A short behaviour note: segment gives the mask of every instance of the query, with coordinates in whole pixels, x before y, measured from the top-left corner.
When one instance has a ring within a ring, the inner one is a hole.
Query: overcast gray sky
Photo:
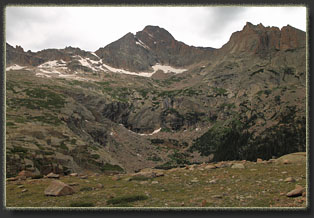
[[[219,48],[227,42],[233,32],[241,30],[248,20],[255,25],[261,23],[265,26],[276,26],[280,28],[288,24],[301,30],[306,31],[306,7],[242,7],[238,6],[210,7],[139,7],[31,7],[15,7],[11,6],[6,8],[6,41],[13,46],[20,45],[26,50],[36,51],[48,48],[63,48],[67,46],[79,47],[84,50],[90,51],[94,51],[120,38],[129,32],[135,33],[142,30],[147,25],[157,25],[169,31],[176,39],[189,45],[198,46]]]

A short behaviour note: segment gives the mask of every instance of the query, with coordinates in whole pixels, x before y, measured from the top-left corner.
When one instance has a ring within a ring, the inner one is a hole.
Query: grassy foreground
[[[245,165],[244,169],[231,168],[231,164],[236,162],[226,162],[229,166],[212,169],[206,168],[207,164],[187,166],[184,168],[178,168],[162,171],[163,175],[155,178],[139,177],[134,177],[130,174],[124,174],[112,176],[94,174],[85,179],[78,177],[63,176],[59,179],[68,184],[72,184],[75,191],[73,195],[54,197],[44,195],[44,190],[50,184],[51,180],[47,178],[37,179],[31,179],[16,181],[7,181],[6,186],[6,207],[108,207],[146,207],[169,208],[178,207],[182,208],[189,207],[291,207],[305,208],[308,204],[305,196],[290,198],[286,196],[286,193],[294,189],[296,184],[306,187],[306,165],[305,161],[293,163],[285,164],[278,162],[266,162],[262,163],[243,161],[244,162],[237,161]],[[296,180],[292,182],[284,181],[287,177],[292,177]]]

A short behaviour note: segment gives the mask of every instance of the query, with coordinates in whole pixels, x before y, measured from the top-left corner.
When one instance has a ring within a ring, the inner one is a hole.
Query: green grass
[[[60,148],[64,150],[69,150],[67,146],[66,146],[64,141],[62,141],[60,145]]]
[[[138,201],[144,200],[148,199],[148,197],[144,195],[132,195],[130,196],[126,196],[118,197],[111,199],[107,201],[107,204],[114,204],[114,205],[118,204],[122,204]]]
[[[151,143],[154,144],[163,144],[165,141],[163,139],[159,139],[158,138],[154,139],[150,139]]]
[[[43,123],[50,124],[56,126],[60,125],[61,124],[62,124],[61,120],[57,119],[59,118],[50,114],[44,114],[44,116],[33,116],[35,117],[28,116],[27,119],[29,121],[37,121]]]
[[[270,205],[280,207],[305,207],[305,202],[298,202],[299,198],[289,198],[280,193],[286,193],[293,189],[296,183],[304,187],[306,186],[306,163],[286,164],[257,164],[254,162],[245,162],[245,169],[219,168],[212,170],[191,170],[183,168],[173,172],[165,171],[165,176],[143,180],[138,180],[128,181],[125,179],[131,176],[121,174],[121,180],[113,180],[112,177],[107,175],[93,176],[83,180],[77,177],[64,176],[59,179],[67,184],[72,183],[78,183],[78,186],[74,186],[75,192],[73,195],[54,197],[45,196],[43,193],[45,189],[51,182],[51,180],[42,178],[30,183],[28,181],[12,182],[7,182],[6,189],[6,205],[9,207],[60,207],[71,206],[104,207],[123,207],[127,206],[136,207],[164,207],[167,205],[170,207],[182,207],[181,204],[184,203],[184,207],[200,207],[203,201],[206,201],[204,207],[270,207]],[[289,176],[293,176],[298,181],[295,183],[289,183],[282,181]],[[29,191],[23,194],[18,187],[21,183]],[[99,183],[103,184],[105,188],[97,189]],[[214,179],[218,181],[212,184],[207,183]],[[195,178],[199,181],[195,183],[190,182]],[[215,195],[220,195],[222,198],[214,198]],[[159,182],[152,185],[153,181]],[[142,181],[148,181],[143,184]],[[91,188],[97,188],[92,191]]]
[[[92,153],[91,158],[95,159],[99,159],[100,157],[100,155],[98,154],[93,154]]]
[[[134,176],[130,179],[133,181],[146,181],[151,179],[151,178],[141,175],[138,175]]]
[[[122,172],[124,171],[121,167],[117,165],[114,165],[107,163],[101,167],[101,171],[105,172],[108,171],[113,171]]]
[[[21,147],[14,146],[11,150],[12,153],[27,153],[28,151],[28,149]]]
[[[15,126],[15,123],[13,122],[6,122],[6,126]]]
[[[65,100],[63,95],[54,92],[46,89],[39,88],[35,88],[33,89],[27,89],[26,88],[25,93],[28,97],[20,98],[12,98],[8,99],[8,106],[13,107],[25,107],[29,109],[37,110],[44,109],[59,109],[63,107],[65,103]]]
[[[213,87],[213,92],[217,94],[218,95],[225,95],[227,92],[227,90],[222,88],[217,87]]]

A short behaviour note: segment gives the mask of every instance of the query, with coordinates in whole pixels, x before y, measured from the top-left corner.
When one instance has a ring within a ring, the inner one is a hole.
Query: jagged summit
[[[249,22],[247,22],[243,29],[232,34],[229,41],[224,45],[221,49],[223,55],[240,53],[255,54],[265,55],[265,52],[283,51],[305,47],[305,39],[306,35],[305,32],[288,25],[281,28],[281,30],[277,27],[266,27],[261,24],[255,25]]]
[[[171,40],[175,40],[173,36],[166,30],[165,29],[158,26],[154,26],[148,25],[141,31],[137,32],[137,34],[140,34],[145,33],[152,38],[154,38],[158,40],[165,40],[169,41]]]

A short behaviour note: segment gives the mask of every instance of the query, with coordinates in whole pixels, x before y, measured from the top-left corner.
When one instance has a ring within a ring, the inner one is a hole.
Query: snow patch
[[[154,73],[158,71],[158,70],[162,70],[165,73],[173,73],[177,74],[182,73],[188,70],[186,69],[182,69],[174,68],[171,66],[165,65],[161,65],[157,63],[158,64],[156,64],[153,66],[151,67],[154,69]]]
[[[152,38],[154,38],[153,35],[147,32],[146,33]]]
[[[39,77],[41,77],[45,78],[45,77],[49,78],[52,76],[42,73],[36,73],[35,75]]]
[[[159,70],[161,70],[165,73],[173,73],[177,74],[182,73],[186,71],[188,70],[186,69],[180,69],[174,68],[170,66],[157,64],[153,66],[152,67],[154,71],[152,72],[133,72],[122,69],[115,68],[105,64],[102,65],[107,69],[112,72],[133,75],[146,77],[150,77]]]
[[[153,131],[152,133],[148,134],[138,134],[144,136],[153,135],[161,131],[161,128],[158,129]]]
[[[60,72],[55,70],[52,70],[48,71],[50,70],[39,69],[39,71],[43,72],[41,73],[50,74],[56,74],[60,75],[61,73]]]
[[[96,54],[97,53],[92,52],[90,52],[90,53],[98,58],[100,57]]]
[[[42,64],[37,67],[40,68],[47,68],[45,69],[52,68],[57,68],[66,69],[66,62],[62,61],[64,60],[57,61],[59,60],[55,60],[53,61],[49,61]]]
[[[141,76],[147,77],[151,77],[151,75],[155,72],[132,72],[122,69],[115,68],[105,64],[102,65],[110,71],[115,73],[119,73],[132,75]]]
[[[146,49],[150,49],[147,45],[140,40],[138,38],[138,41],[136,41],[136,44],[141,46]]]
[[[20,70],[26,68],[21,66],[20,66],[16,64],[15,64],[11,66],[6,68],[6,71],[15,70]]]
[[[102,70],[102,71],[106,71],[107,70],[103,69],[102,62],[101,58],[99,61],[96,61],[89,58],[82,58],[81,56],[77,55],[72,57],[78,58],[78,60],[82,66],[84,66],[91,69],[93,71],[98,71]]]

